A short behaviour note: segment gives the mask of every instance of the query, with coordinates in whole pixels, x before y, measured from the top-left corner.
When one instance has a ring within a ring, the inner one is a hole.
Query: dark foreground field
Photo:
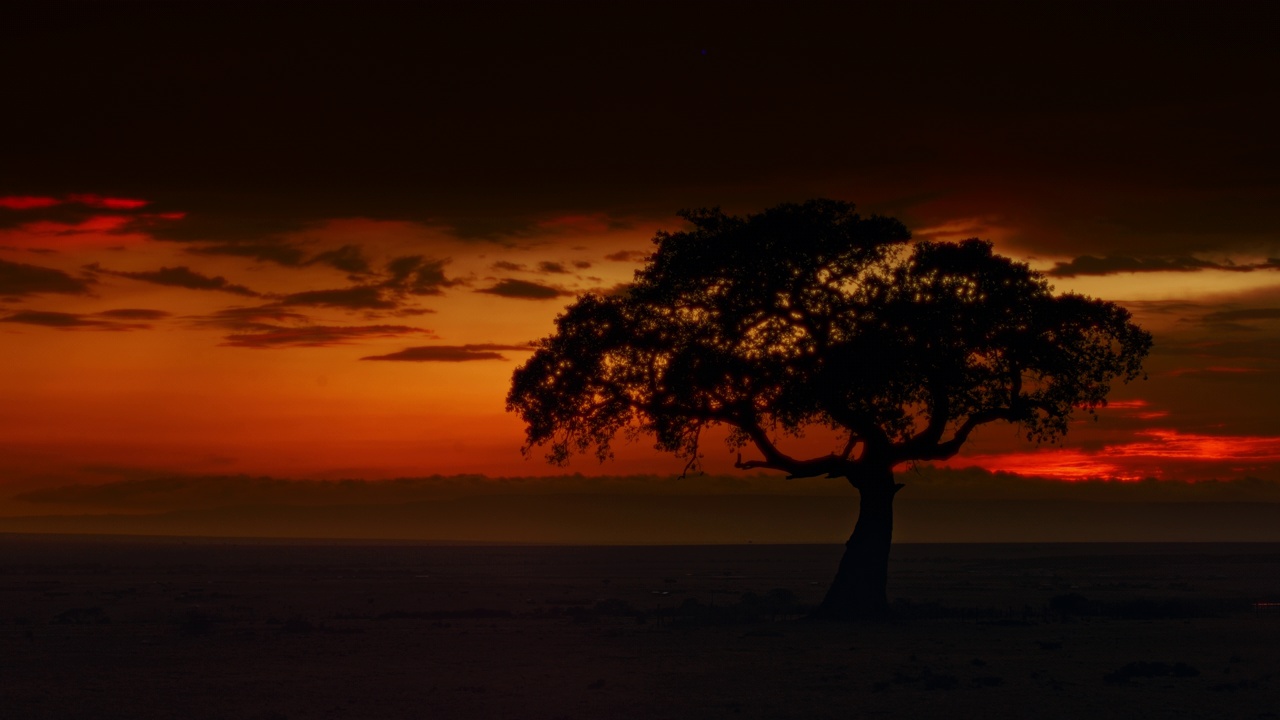
[[[1280,718],[1280,612],[1255,603],[1280,600],[1280,545],[903,545],[894,549],[891,589],[897,616],[886,624],[831,625],[800,620],[805,607],[818,601],[842,548],[823,546],[619,547],[493,547],[0,535],[0,714],[7,718],[982,718]]]

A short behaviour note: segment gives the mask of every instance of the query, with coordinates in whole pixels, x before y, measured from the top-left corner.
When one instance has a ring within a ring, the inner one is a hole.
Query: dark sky
[[[882,5],[771,3],[50,3],[9,8],[0,33],[0,60],[7,69],[0,195],[92,192],[149,199],[191,214],[172,239],[229,239],[259,235],[338,215],[444,222],[462,236],[494,236],[553,212],[588,212],[667,217],[678,207],[714,204],[749,207],[817,194],[840,195],[900,216],[914,227],[958,214],[1000,214],[1018,227],[1029,250],[1124,251],[1137,255],[1201,252],[1231,247],[1272,252],[1280,225],[1279,44],[1274,41],[1275,13],[1260,3],[895,3]]]

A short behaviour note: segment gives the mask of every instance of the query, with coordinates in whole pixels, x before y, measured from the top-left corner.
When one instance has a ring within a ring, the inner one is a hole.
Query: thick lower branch
[[[851,475],[856,463],[836,454],[804,460],[787,459],[786,463],[778,463],[765,460],[755,460],[743,461],[740,453],[734,467],[740,469],[768,469],[788,472],[787,479],[795,479],[822,476],[833,477],[845,477]]]

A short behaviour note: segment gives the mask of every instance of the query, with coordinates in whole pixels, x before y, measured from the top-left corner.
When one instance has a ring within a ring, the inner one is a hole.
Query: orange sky
[[[499,14],[459,5],[264,4],[249,22],[235,10],[197,3],[142,7],[89,3],[74,14],[32,4],[0,27],[0,57],[14,72],[0,134],[9,139],[0,168],[0,484],[20,489],[148,473],[251,474],[290,478],[379,478],[464,473],[523,477],[564,472],[519,454],[523,428],[502,407],[511,373],[576,293],[607,290],[631,278],[657,230],[679,228],[679,208],[719,205],[736,214],[825,195],[902,219],[919,239],[982,237],[1049,274],[1056,287],[1123,303],[1156,338],[1147,380],[1118,388],[1097,422],[1081,417],[1059,448],[1025,445],[1012,427],[986,427],[949,463],[1058,479],[1280,480],[1280,197],[1277,99],[1257,91],[1280,83],[1277,44],[1244,5],[1207,14],[1179,6],[1164,8],[1158,34],[1142,7],[1046,9],[1042,18],[992,5],[797,9],[778,5],[725,14],[718,7],[505,5]],[[683,464],[640,445],[623,446],[611,465],[580,458],[568,470],[590,474],[679,473]],[[708,445],[707,471],[733,473],[730,454]]]
[[[271,239],[277,246],[296,249],[302,259],[289,265],[251,257],[200,254],[201,247],[153,239],[150,224],[184,222],[182,211],[151,212],[145,199],[89,197],[0,197],[0,205],[20,213],[65,204],[89,207],[87,218],[75,224],[34,219],[0,232],[0,256],[18,276],[47,284],[7,299],[0,323],[7,351],[0,357],[1,425],[11,477],[82,478],[101,466],[193,473],[245,473],[300,478],[368,478],[477,472],[497,476],[554,474],[561,470],[521,457],[522,426],[502,408],[511,372],[528,354],[521,346],[551,331],[551,320],[577,292],[605,290],[629,279],[659,224],[652,221],[608,222],[587,216],[546,217],[531,237],[476,244],[422,224],[354,218],[332,219]],[[1201,269],[1056,279],[1058,290],[1077,290],[1127,303],[1158,339],[1148,381],[1118,388],[1098,423],[1082,417],[1061,447],[1037,449],[1020,442],[1011,428],[988,428],[949,464],[1072,480],[1089,478],[1193,480],[1273,475],[1280,464],[1280,438],[1242,408],[1222,414],[1222,390],[1259,388],[1275,369],[1264,345],[1227,365],[1212,352],[1216,334],[1192,325],[1177,307],[1236,307],[1280,290],[1280,273]],[[583,457],[571,469],[591,474],[678,473],[682,464],[639,445],[623,446],[618,460],[603,466]],[[415,290],[392,287],[389,263],[408,256],[440,269]],[[344,270],[314,259],[346,246],[368,269]],[[1007,239],[1000,249],[1048,270],[1071,257],[1030,256]],[[960,217],[950,224],[984,236],[1009,235],[1008,227],[985,228]],[[710,446],[707,469],[731,472],[730,455]],[[427,348],[405,361],[377,360],[413,348]],[[1263,321],[1243,336],[1256,343],[1269,326]],[[920,234],[945,238],[944,222]]]

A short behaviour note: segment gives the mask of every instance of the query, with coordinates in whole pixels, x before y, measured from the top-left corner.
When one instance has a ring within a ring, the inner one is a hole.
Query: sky
[[[534,478],[567,472],[521,454],[521,423],[503,408],[511,374],[574,296],[617,288],[643,263],[655,231],[681,229],[680,209],[717,206],[736,214],[826,196],[901,219],[918,239],[983,238],[1047,274],[1057,288],[1120,302],[1156,337],[1145,380],[1117,388],[1096,421],[1082,416],[1059,446],[1030,447],[1009,426],[983,429],[948,466],[1055,481],[1280,481],[1280,139],[1280,47],[1273,41],[1274,11],[1247,3],[904,3],[856,5],[758,3],[43,3],[10,8],[0,29],[0,62],[7,68],[0,134],[0,494],[176,475],[324,480],[469,475]],[[591,476],[678,476],[684,465],[641,442],[622,447],[611,464],[579,457],[566,471]],[[706,471],[733,475],[731,454],[709,449]]]

